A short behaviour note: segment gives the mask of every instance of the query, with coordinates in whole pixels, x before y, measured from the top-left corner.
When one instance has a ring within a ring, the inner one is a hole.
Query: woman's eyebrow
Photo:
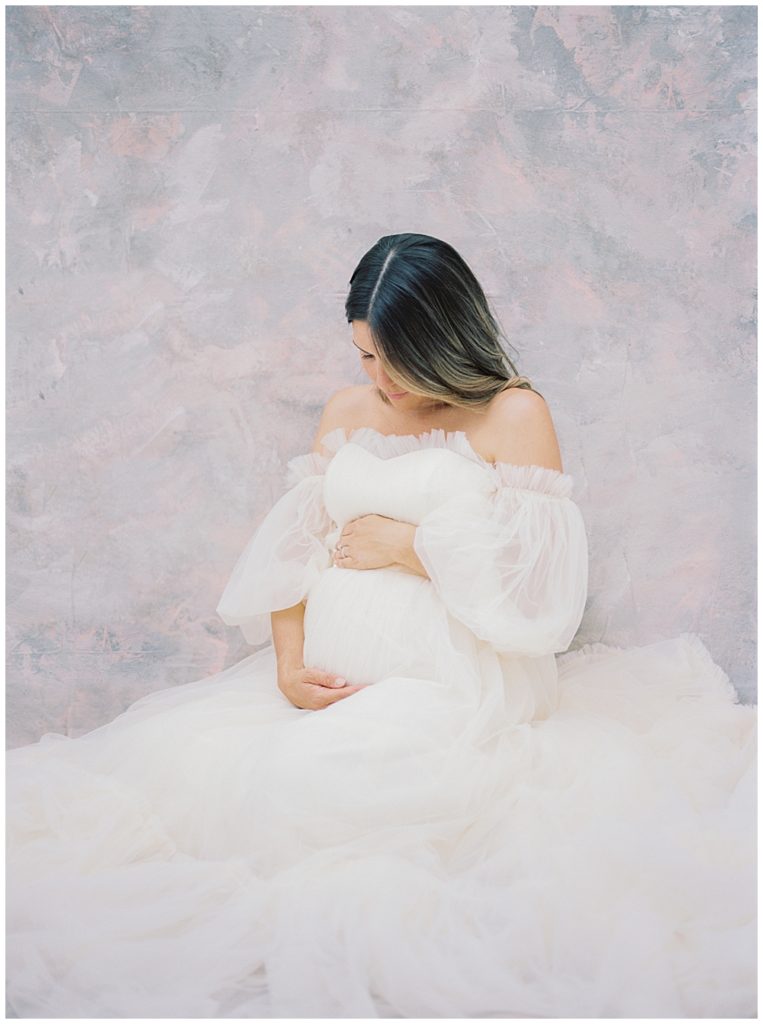
[[[354,339],[352,339],[353,343],[360,351],[370,355],[370,354],[373,354],[365,351],[367,350],[363,350],[359,345],[358,346]]]

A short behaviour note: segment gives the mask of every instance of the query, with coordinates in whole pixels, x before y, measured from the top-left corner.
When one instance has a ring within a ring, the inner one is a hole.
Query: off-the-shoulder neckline
[[[435,428],[421,434],[386,434],[374,428],[365,426],[350,428],[340,426],[328,431],[319,441],[332,454],[328,457],[317,451],[308,454],[322,460],[331,457],[346,444],[355,443],[381,458],[393,458],[412,451],[440,448],[448,449],[462,455],[483,468],[491,477],[497,487],[506,486],[540,492],[559,497],[569,497],[575,484],[572,475],[553,468],[534,464],[520,464],[500,461],[492,462],[486,459],[475,449],[464,430],[447,431],[442,428]]]
[[[367,432],[383,439],[390,439],[421,442],[423,447],[427,446],[430,438],[444,441],[443,447],[447,447],[448,442],[453,438],[458,438],[464,441],[477,461],[491,468],[504,465],[519,468],[535,468],[560,476],[567,476],[571,475],[551,467],[541,466],[537,464],[521,464],[497,460],[493,461],[487,459],[475,449],[465,430],[447,431],[443,428],[433,428],[420,434],[388,434],[367,426],[352,428],[339,427],[335,429],[343,431],[348,441],[357,433]]]

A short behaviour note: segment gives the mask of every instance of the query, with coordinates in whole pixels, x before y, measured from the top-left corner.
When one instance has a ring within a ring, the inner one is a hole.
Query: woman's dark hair
[[[519,376],[501,342],[502,334],[478,280],[458,252],[446,242],[425,234],[405,233],[381,237],[362,258],[351,276],[345,307],[348,323],[357,320],[366,322],[380,358],[394,380],[407,391],[460,407],[472,409],[487,405],[498,392],[515,387],[535,390],[527,377]],[[392,404],[380,390],[382,400]]]

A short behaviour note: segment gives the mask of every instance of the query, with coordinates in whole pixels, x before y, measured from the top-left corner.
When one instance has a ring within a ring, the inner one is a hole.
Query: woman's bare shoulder
[[[370,389],[368,385],[356,385],[339,389],[326,401],[316,433],[312,451],[328,454],[321,444],[321,439],[332,430],[342,427],[348,430],[358,426],[367,425],[369,418]]]
[[[563,472],[561,454],[551,412],[544,398],[538,393],[530,389],[514,387],[506,390],[498,395],[491,405],[488,429],[494,461],[512,463],[516,465],[534,465],[546,467]]]

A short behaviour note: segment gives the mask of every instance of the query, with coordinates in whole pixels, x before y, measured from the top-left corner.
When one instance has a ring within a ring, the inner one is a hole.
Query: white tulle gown
[[[389,437],[369,428],[337,429],[323,440],[330,454],[306,453],[288,462],[288,488],[260,524],[233,571],[217,611],[255,644],[270,638],[270,612],[306,599],[304,662],[368,686],[320,711],[295,708],[278,689],[272,644],[215,676],[150,693],[108,724],[74,740],[54,732],[7,754],[7,998],[10,1012],[19,1017],[682,1017],[750,1017],[756,1014],[755,746],[757,706],[739,703],[734,687],[695,634],[625,650],[595,643],[567,653],[585,608],[588,573],[587,536],[570,475],[542,467],[485,462],[460,431]],[[355,570],[333,566],[332,547],[347,520],[373,513],[417,524],[414,547],[430,579],[395,569]]]

